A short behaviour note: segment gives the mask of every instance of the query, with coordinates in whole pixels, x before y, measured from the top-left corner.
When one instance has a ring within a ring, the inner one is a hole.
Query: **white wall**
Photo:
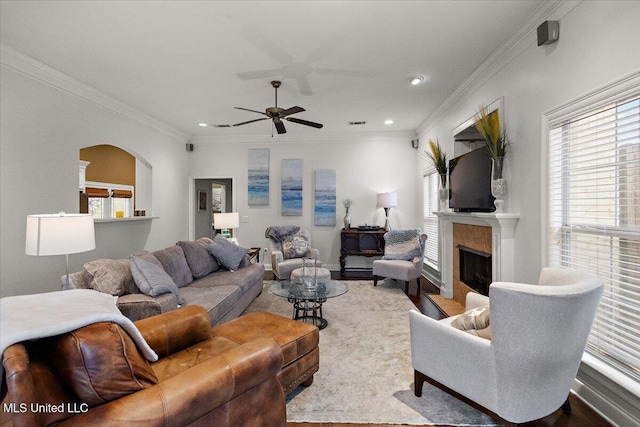
[[[208,138],[195,139],[190,168],[193,178],[221,177],[226,176],[235,178],[234,190],[238,212],[243,216],[249,216],[249,223],[241,223],[236,234],[241,245],[245,247],[268,247],[268,241],[264,236],[266,228],[273,225],[297,225],[310,231],[313,246],[319,249],[322,263],[332,269],[339,269],[340,232],[345,211],[342,202],[346,197],[354,201],[350,210],[353,226],[368,224],[384,225],[384,210],[376,207],[376,196],[377,192],[398,191],[398,207],[391,209],[391,224],[393,228],[422,227],[422,179],[419,164],[419,152],[412,148],[410,141],[416,137],[414,133],[393,133],[373,135],[366,133],[352,135],[348,138],[323,135],[320,130],[318,137],[303,139],[283,135],[272,138],[268,135],[250,140],[221,142]],[[249,148],[270,148],[270,205],[266,207],[249,207],[247,200],[247,165]],[[316,169],[335,169],[337,184],[336,226],[314,226],[313,203],[314,175]],[[282,159],[303,159],[303,216],[281,216],[280,173]],[[370,264],[371,259],[349,257],[347,267],[362,267]]]
[[[160,249],[188,236],[187,212],[188,158],[184,146],[184,141],[49,85],[18,72],[3,64],[1,70],[0,183],[1,187],[0,200],[0,295],[4,296],[60,290],[60,277],[65,271],[65,256],[34,257],[24,255],[26,218],[28,214],[55,213],[59,211],[78,212],[78,171],[79,149],[88,145],[113,144],[141,156],[152,165],[151,179],[144,179],[152,185],[151,206],[146,205],[147,213],[161,218],[150,221],[96,224],[96,250],[89,252],[70,256],[70,272],[81,270],[84,262],[92,259],[125,257],[143,249]]]
[[[504,97],[506,125],[509,138],[513,143],[506,160],[506,175],[509,185],[505,211],[519,213],[521,217],[516,230],[515,262],[516,280],[536,283],[541,267],[546,264],[543,240],[544,199],[543,195],[545,166],[543,157],[546,135],[542,127],[542,117],[544,112],[626,75],[640,70],[640,26],[637,21],[640,16],[640,1],[586,1],[581,3],[567,2],[546,19],[560,21],[560,39],[556,44],[537,47],[535,27],[515,46],[494,64],[489,64],[487,73],[479,79],[480,84],[472,85],[462,95],[450,100],[449,106],[424,122],[419,133],[421,141],[436,137],[449,153],[454,154],[452,129],[474,115],[480,105],[490,103],[500,97]]]

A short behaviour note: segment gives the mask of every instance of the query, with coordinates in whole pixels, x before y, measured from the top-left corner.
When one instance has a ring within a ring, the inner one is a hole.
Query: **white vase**
[[[507,183],[506,179],[502,177],[503,170],[504,156],[499,156],[501,157],[492,158],[491,193],[495,199],[494,204],[496,208],[495,213],[504,213],[504,197],[507,192]]]
[[[439,211],[448,211],[449,207],[448,204],[449,196],[449,192],[447,188],[447,174],[440,174],[440,187],[438,191],[439,195]]]

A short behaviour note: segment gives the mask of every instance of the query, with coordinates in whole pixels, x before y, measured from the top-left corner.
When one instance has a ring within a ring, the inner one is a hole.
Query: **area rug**
[[[308,388],[300,387],[289,395],[287,401],[287,419],[291,422],[373,423],[382,424],[481,426],[496,426],[500,425],[484,414],[442,391],[425,383],[422,398],[415,397],[413,391],[413,371],[411,363],[409,324],[408,312],[415,307],[395,282],[386,279],[373,288],[373,281],[347,281],[349,291],[341,296],[329,299],[323,306],[323,315],[328,321],[328,327],[320,331],[320,367],[314,378],[314,383]],[[266,311],[290,317],[292,313],[291,304],[284,298],[276,296],[269,291],[271,282],[265,282],[263,292],[248,308],[246,312]]]

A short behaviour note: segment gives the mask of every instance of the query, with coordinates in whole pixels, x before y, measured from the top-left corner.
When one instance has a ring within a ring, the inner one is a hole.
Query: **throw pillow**
[[[456,317],[451,323],[453,327],[484,338],[491,339],[490,322],[490,310],[488,305],[471,309]]]
[[[89,283],[93,289],[105,293],[115,296],[124,295],[133,283],[132,275],[129,266],[129,261],[125,259],[111,260],[113,259],[98,259],[84,264],[84,269],[91,277]]]
[[[91,407],[96,406],[144,389],[158,383],[157,378],[146,359],[141,355],[132,339],[119,325],[109,322],[102,322],[89,325],[57,337],[52,342],[49,360],[58,374],[80,399]]]
[[[190,284],[193,280],[193,275],[187,263],[184,252],[181,247],[177,245],[172,246],[155,252],[152,252],[162,265],[164,270],[169,274],[178,287],[182,287]]]
[[[406,230],[391,230],[384,234],[385,244],[383,259],[388,260],[411,260],[415,257],[420,257],[423,253],[420,237],[421,233],[421,229],[408,229]]]
[[[247,249],[241,247],[229,241],[224,236],[217,234],[212,243],[206,249],[211,253],[222,266],[228,270],[233,271],[238,269],[244,257],[247,253]]]
[[[176,295],[177,301],[179,305],[183,305],[185,302],[183,298],[180,294],[177,286],[171,277],[160,267],[153,263],[144,260],[138,257],[132,256],[130,259],[130,267],[135,283],[142,293],[154,297],[170,292]]]
[[[196,241],[180,241],[176,244],[182,248],[188,265],[192,273],[195,278],[201,278],[218,269],[219,267],[212,255],[207,251],[206,247],[213,242],[209,238],[207,243],[203,238]]]
[[[310,243],[306,235],[298,233],[293,235],[285,237],[282,241],[283,256],[285,259],[300,258],[306,257],[310,251]]]

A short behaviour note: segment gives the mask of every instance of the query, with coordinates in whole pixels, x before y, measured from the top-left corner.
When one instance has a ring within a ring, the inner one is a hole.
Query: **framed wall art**
[[[314,209],[314,224],[318,226],[336,226],[336,169],[319,169],[315,171]]]
[[[270,154],[269,149],[248,149],[248,206],[269,206],[269,200],[270,196],[269,192],[270,174]]]
[[[303,183],[302,179],[303,163],[303,159],[283,159],[281,165],[281,194],[282,216],[302,216],[303,212]]]

